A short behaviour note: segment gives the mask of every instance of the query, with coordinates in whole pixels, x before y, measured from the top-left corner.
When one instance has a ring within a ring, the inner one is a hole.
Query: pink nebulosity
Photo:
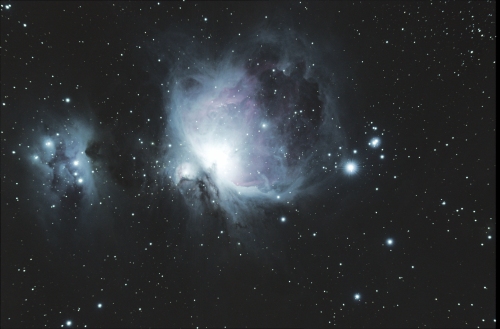
[[[222,179],[228,180],[237,186],[248,186],[267,187],[280,178],[273,173],[272,166],[279,162],[276,153],[276,146],[271,143],[273,131],[272,127],[262,128],[262,109],[255,96],[261,86],[255,77],[245,75],[233,86],[223,86],[218,93],[216,87],[212,93],[202,96],[187,109],[182,112],[182,120],[188,142],[195,154],[199,159],[204,170],[213,170]]]

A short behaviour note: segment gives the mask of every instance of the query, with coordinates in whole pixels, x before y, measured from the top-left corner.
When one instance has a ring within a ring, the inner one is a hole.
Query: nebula
[[[186,44],[177,36],[169,39],[167,43],[180,45],[178,49],[169,48],[172,54],[170,74],[165,84],[165,107],[168,117],[166,162],[168,166],[166,173],[186,198],[186,202],[196,209],[193,213],[200,214],[216,205],[230,222],[244,221],[255,215],[255,208],[275,204],[290,203],[300,195],[320,193],[321,188],[334,182],[343,152],[344,138],[339,122],[335,102],[332,62],[323,62],[327,58],[303,36],[291,32],[281,33],[260,31],[256,37],[230,42],[222,53],[212,56],[206,46]]]
[[[27,160],[21,162],[21,166],[29,165],[25,169],[28,174],[20,178],[21,184],[25,189],[22,195],[29,195],[33,193],[35,197],[30,198],[30,206],[22,210],[38,219],[37,224],[43,228],[50,243],[63,244],[81,241],[82,233],[90,230],[101,229],[112,222],[111,213],[119,203],[115,197],[119,196],[113,177],[110,173],[110,152],[105,150],[108,146],[103,143],[111,138],[103,138],[106,134],[100,135],[94,124],[89,113],[87,119],[82,115],[75,114],[64,119],[53,112],[42,120],[43,124],[28,130],[21,145],[27,145],[19,151],[20,159]]]

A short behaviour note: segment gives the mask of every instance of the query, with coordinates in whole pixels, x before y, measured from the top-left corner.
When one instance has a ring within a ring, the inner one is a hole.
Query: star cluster
[[[226,48],[232,50],[221,54],[217,60],[208,60],[205,48],[195,48],[181,62],[176,58],[172,61],[173,73],[168,79],[166,92],[168,123],[167,132],[169,147],[167,155],[169,176],[186,197],[204,198],[210,209],[214,203],[220,205],[230,223],[248,223],[256,213],[246,205],[254,201],[261,206],[271,203],[292,203],[303,194],[316,195],[327,186],[333,185],[342,173],[338,165],[345,156],[346,142],[338,117],[338,108],[333,101],[335,88],[329,77],[315,66],[331,67],[330,63],[321,63],[302,34],[278,33],[269,28],[256,31],[259,35],[239,45],[231,44]],[[348,174],[355,174],[357,167],[353,161],[346,164]],[[180,48],[175,54],[186,48],[190,49],[191,45],[177,42]],[[195,207],[194,213],[199,214],[205,212]],[[167,35],[165,43],[172,43]],[[304,40],[298,43],[293,41],[299,39]],[[293,57],[286,56],[293,51]]]
[[[1,123],[2,327],[496,327],[495,291],[496,203],[495,196],[496,2],[295,2],[276,3],[122,2],[2,2]]]

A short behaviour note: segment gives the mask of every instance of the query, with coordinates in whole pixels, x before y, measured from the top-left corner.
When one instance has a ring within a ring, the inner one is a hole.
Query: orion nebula
[[[155,2],[7,1],[1,2],[1,170],[2,280],[1,327],[402,327],[487,327],[496,325],[496,202],[495,198],[496,2],[310,1],[213,2],[203,1]]]
[[[260,32],[257,36],[227,46],[211,60],[207,48],[182,45],[190,51],[173,51],[174,55],[182,52],[183,58],[175,57],[172,61],[173,68],[166,84],[165,97],[168,116],[167,142],[168,176],[195,209],[193,214],[199,214],[208,209],[220,207],[229,222],[246,221],[254,216],[255,207],[265,207],[270,204],[288,204],[300,195],[317,194],[326,186],[334,183],[342,160],[344,140],[335,104],[334,65],[316,56],[317,48],[306,37],[289,31],[285,33]]]

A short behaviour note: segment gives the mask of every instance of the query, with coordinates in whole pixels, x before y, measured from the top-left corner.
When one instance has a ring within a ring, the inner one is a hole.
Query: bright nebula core
[[[211,59],[206,49],[178,48],[186,58],[182,59],[176,57],[172,64],[174,68],[168,80],[165,96],[167,101],[166,108],[169,118],[167,136],[169,146],[167,155],[169,166],[167,172],[172,181],[193,206],[198,214],[215,205],[229,218],[236,221],[248,215],[247,208],[253,203],[260,205],[279,202],[289,202],[302,193],[315,194],[320,185],[332,183],[336,172],[320,170],[328,167],[335,168],[342,151],[343,139],[335,108],[334,98],[333,69],[331,64],[317,57],[314,49],[300,36],[291,33],[280,35],[261,32],[258,37],[227,47],[227,51]]]
[[[309,40],[306,34],[260,27],[245,38],[237,38],[215,49],[208,44],[192,43],[183,31],[169,33],[161,40],[162,48],[152,50],[168,70],[161,78],[164,97],[161,112],[166,121],[156,133],[162,134],[157,153],[155,143],[147,141],[148,135],[141,135],[137,145],[128,142],[137,137],[116,136],[98,126],[96,117],[81,118],[72,112],[67,118],[54,116],[33,133],[35,149],[27,153],[38,172],[38,183],[46,189],[41,205],[50,204],[51,210],[43,213],[47,226],[60,218],[86,218],[80,225],[104,225],[102,213],[116,212],[120,207],[111,203],[111,194],[124,192],[121,186],[138,188],[137,197],[150,188],[161,194],[168,185],[170,196],[162,196],[179,207],[191,232],[222,232],[243,242],[265,241],[269,231],[264,222],[270,220],[284,224],[293,220],[285,216],[303,197],[316,200],[340,184],[339,178],[356,173],[359,167],[346,159],[349,152],[344,132],[339,120],[340,113],[338,103],[341,87],[336,84],[335,74],[342,65],[335,52],[325,49],[318,50],[322,42]],[[80,212],[73,215],[75,205],[80,207]],[[173,202],[178,197],[184,202]]]

